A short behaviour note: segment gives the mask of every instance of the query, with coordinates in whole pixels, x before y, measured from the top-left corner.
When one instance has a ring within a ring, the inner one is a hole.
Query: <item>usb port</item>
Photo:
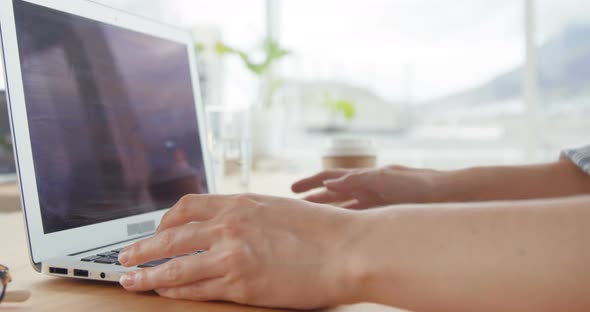
[[[51,274],[68,275],[68,269],[60,268],[50,267],[49,271]]]
[[[74,276],[79,277],[87,277],[89,276],[89,272],[86,270],[74,269]]]

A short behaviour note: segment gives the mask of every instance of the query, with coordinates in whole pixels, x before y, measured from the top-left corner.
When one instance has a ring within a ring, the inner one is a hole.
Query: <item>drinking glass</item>
[[[207,144],[211,158],[218,193],[224,194],[248,192],[250,187],[250,178],[252,163],[250,115],[248,109],[224,107],[225,106],[210,106],[206,108],[207,126],[208,130],[207,137]]]

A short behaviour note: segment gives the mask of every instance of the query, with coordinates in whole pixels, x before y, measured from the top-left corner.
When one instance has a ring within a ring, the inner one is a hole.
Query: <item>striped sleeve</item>
[[[584,147],[571,149],[567,149],[562,151],[562,158],[566,158],[570,160],[586,173],[590,175],[590,145]]]

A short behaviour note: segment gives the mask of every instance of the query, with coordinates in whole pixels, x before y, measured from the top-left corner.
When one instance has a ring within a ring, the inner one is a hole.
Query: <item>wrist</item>
[[[330,296],[332,305],[344,305],[362,302],[367,302],[364,295],[365,288],[363,287],[366,282],[365,277],[368,271],[366,259],[361,250],[367,226],[367,218],[363,216],[364,212],[352,211],[341,211],[342,221],[337,229],[330,229],[336,237],[331,240],[331,246],[332,250],[330,259],[327,263],[325,270],[330,272],[330,277],[326,279],[331,283],[325,286],[331,292]]]
[[[429,203],[465,202],[469,196],[469,190],[465,187],[465,183],[463,182],[465,174],[460,170],[456,170],[452,171],[437,172],[437,174],[432,175],[430,183],[431,187],[430,190]]]
[[[340,290],[338,297],[338,304],[352,304],[364,302],[380,303],[379,294],[384,290],[379,286],[385,280],[390,280],[393,264],[388,262],[392,260],[389,256],[393,251],[388,243],[390,239],[384,239],[381,232],[380,224],[389,224],[388,220],[383,223],[384,218],[374,211],[356,211],[350,213],[352,218],[346,229],[343,254],[346,255],[337,262],[338,273],[337,284],[333,287]]]
[[[438,172],[429,173],[425,182],[427,187],[426,188],[426,192],[423,196],[425,200],[417,203],[439,203],[448,201],[448,197],[449,183],[452,183],[452,178],[448,172]]]

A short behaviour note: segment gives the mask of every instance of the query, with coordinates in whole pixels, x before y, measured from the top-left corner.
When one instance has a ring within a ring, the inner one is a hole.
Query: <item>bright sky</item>
[[[385,97],[398,98],[410,94],[415,101],[445,95],[478,85],[524,62],[523,2],[513,0],[479,1],[467,0],[442,1],[422,0],[367,0],[358,2],[331,0],[285,0],[283,6],[282,40],[300,56],[291,69],[301,68],[305,72],[300,76],[350,80],[374,89]],[[590,17],[590,3],[578,0],[559,1],[539,0],[538,5],[539,38],[546,38],[560,30],[568,23],[586,20]]]
[[[522,35],[519,22],[522,14],[519,6],[512,1],[495,1],[491,7],[488,1],[453,1],[452,6],[449,1],[414,0],[402,1],[371,0],[360,3],[327,0],[321,1],[300,0],[296,1],[285,1],[282,32],[285,43],[305,59],[297,67],[307,70],[319,67],[322,78],[351,80],[376,90],[385,97],[398,98],[408,94],[416,100],[441,95],[479,83],[491,76],[522,62]],[[311,77],[317,73],[307,72],[303,77]],[[461,6],[455,2],[463,2]]]

